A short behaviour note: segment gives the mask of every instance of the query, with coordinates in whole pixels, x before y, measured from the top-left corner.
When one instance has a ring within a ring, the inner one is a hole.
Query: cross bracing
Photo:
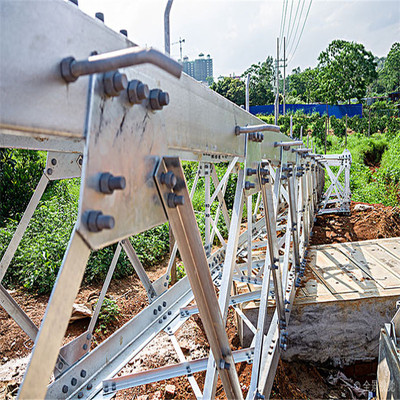
[[[280,353],[287,347],[287,328],[295,294],[305,270],[308,241],[323,189],[324,159],[281,133],[278,126],[270,126],[180,72],[180,65],[159,51],[139,48],[123,36],[84,15],[74,4],[61,1],[26,3],[3,1],[1,5],[2,25],[13,34],[12,40],[1,42],[1,100],[0,142],[2,146],[46,150],[48,157],[45,171],[0,265],[1,277],[5,274],[23,234],[49,180],[82,177],[78,218],[41,325],[37,328],[6,290],[0,286],[0,303],[34,342],[31,358],[19,392],[19,398],[95,398],[112,397],[120,390],[156,380],[186,375],[197,398],[214,398],[218,375],[228,398],[245,398],[234,364],[245,361],[253,364],[251,382],[246,398],[253,399],[269,395]],[[148,294],[148,306],[106,340],[92,349],[92,332],[121,250],[126,253]],[[61,347],[75,298],[80,286],[90,252],[118,243],[89,327],[83,334]],[[173,262],[169,263],[162,277],[155,281],[150,280],[127,238],[165,222],[169,222],[177,243],[171,254],[174,259],[178,250],[188,275],[173,285],[168,284]],[[118,372],[162,331],[166,332],[180,359],[180,364],[120,377]],[[211,351],[206,359],[187,361],[174,334],[191,316],[199,313]],[[232,352],[225,327],[229,306],[255,333],[251,347]],[[199,179],[204,180],[204,206],[205,236],[201,237],[191,201]],[[252,324],[241,310],[241,303],[259,301],[260,310],[257,325]],[[198,162],[198,170],[190,194],[182,167],[184,161]],[[232,207],[228,208],[224,196],[230,174],[236,175],[236,190]],[[206,371],[206,383],[202,392],[193,375],[196,371]],[[214,164],[226,162],[225,176],[217,177]],[[47,37],[38,58],[35,44],[38,37]],[[86,36],[77,38],[74,31],[77,26],[85,26]],[[272,322],[265,319],[268,305],[274,308]],[[221,219],[229,235],[225,237],[218,226]],[[17,68],[20,72],[18,81],[11,78]]]

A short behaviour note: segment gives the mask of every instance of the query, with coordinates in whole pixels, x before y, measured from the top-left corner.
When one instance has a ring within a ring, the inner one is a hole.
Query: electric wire
[[[283,0],[282,5],[281,20],[280,27],[279,40],[281,40],[282,35],[283,19],[285,4],[285,0]]]
[[[297,43],[295,49],[292,54],[289,63],[292,60],[295,54],[302,36],[304,29],[309,13],[312,3],[313,0],[310,0],[310,1],[306,16],[304,20],[301,32],[297,41]]]
[[[305,0],[303,0],[303,1],[300,13],[299,18],[297,22],[297,24],[294,36],[293,35],[293,40],[291,44],[287,46],[288,48],[288,54],[290,53],[294,46],[295,41],[296,43],[297,32],[298,34],[298,29],[300,25],[300,23],[302,16],[305,3]]]
[[[288,36],[288,34],[290,30],[291,26],[292,19],[292,15],[294,0],[292,0],[291,3],[291,7],[290,12],[289,21],[286,32],[286,35],[284,34],[284,38],[286,36],[286,39]]]
[[[287,13],[287,9],[288,1],[286,0],[285,12],[284,15],[283,26],[282,35],[283,35],[285,31],[286,19]],[[279,40],[279,43],[283,42],[282,41],[282,37],[284,36],[281,36]]]
[[[287,39],[287,47],[289,47],[291,38],[292,38],[292,33],[293,35],[294,28],[296,24],[297,17],[300,6],[301,0],[298,0],[295,16],[293,21],[292,28],[289,33]]]

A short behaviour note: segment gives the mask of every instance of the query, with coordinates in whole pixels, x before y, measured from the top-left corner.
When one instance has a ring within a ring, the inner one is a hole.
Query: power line
[[[288,39],[287,43],[287,47],[289,47],[290,43],[290,39],[291,39],[294,28],[296,24],[297,17],[301,0],[298,0],[298,2],[294,19],[293,23],[292,28],[290,31],[287,39]],[[300,18],[299,19],[300,21]]]
[[[283,35],[285,31],[286,19],[287,11],[287,7],[288,1],[286,0],[285,15],[284,14],[283,26],[282,35]],[[281,41],[283,36],[280,37],[280,43]]]
[[[288,36],[288,34],[290,30],[291,24],[292,15],[294,0],[291,1],[291,6],[289,19],[289,23],[287,27],[286,35],[283,36],[289,37]]]
[[[313,0],[310,0],[310,2],[305,19],[304,20],[303,26],[300,34],[294,51],[291,56],[291,58],[289,62],[293,59],[294,55],[295,54],[299,44],[301,38],[303,33],[304,29],[309,13],[311,6]]]
[[[280,31],[279,35],[280,41],[282,36],[283,19],[285,4],[285,0],[283,0],[282,5],[281,21],[280,26]]]
[[[303,0],[303,1],[299,17],[296,28],[294,38],[293,36],[293,40],[289,48],[289,44],[288,47],[288,54],[292,50],[294,46],[293,46],[296,41],[297,34],[303,12],[305,1],[306,0]]]

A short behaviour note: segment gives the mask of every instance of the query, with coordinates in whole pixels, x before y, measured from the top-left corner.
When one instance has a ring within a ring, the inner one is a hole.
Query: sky
[[[386,56],[394,42],[400,41],[400,0],[383,1],[360,0],[281,0],[277,1],[239,0],[174,0],[170,15],[171,37],[171,57],[180,58],[179,38],[185,39],[183,46],[183,56],[187,56],[191,59],[197,58],[199,53],[210,54],[213,59],[214,77],[234,75],[240,75],[252,64],[263,60],[270,55],[276,58],[277,39],[283,30],[283,5],[287,5],[284,31],[288,39],[287,46],[288,72],[297,67],[303,68],[316,66],[318,55],[335,39],[354,41],[364,44],[365,48],[378,57]],[[89,15],[94,16],[96,12],[104,12],[105,24],[113,30],[127,29],[129,38],[138,45],[164,49],[164,11],[167,0],[79,0],[79,8]],[[302,35],[300,35],[310,1],[311,5]],[[301,19],[296,33],[297,22],[301,14]],[[300,40],[296,51],[294,52],[299,36]]]

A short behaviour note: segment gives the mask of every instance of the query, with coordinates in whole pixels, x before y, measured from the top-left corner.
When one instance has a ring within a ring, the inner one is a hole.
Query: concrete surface
[[[288,329],[289,339],[287,351],[281,353],[284,360],[298,360],[344,366],[357,362],[373,360],[378,357],[380,332],[383,325],[391,320],[396,310],[396,302],[400,296],[400,237],[359,242],[352,242],[330,245],[314,246],[310,248],[306,274],[297,293]],[[243,312],[255,324],[257,320],[258,310],[258,302],[251,302],[243,305]],[[251,342],[252,332],[241,322],[239,330],[243,346],[247,346]],[[273,307],[271,302],[268,315],[272,315]]]

